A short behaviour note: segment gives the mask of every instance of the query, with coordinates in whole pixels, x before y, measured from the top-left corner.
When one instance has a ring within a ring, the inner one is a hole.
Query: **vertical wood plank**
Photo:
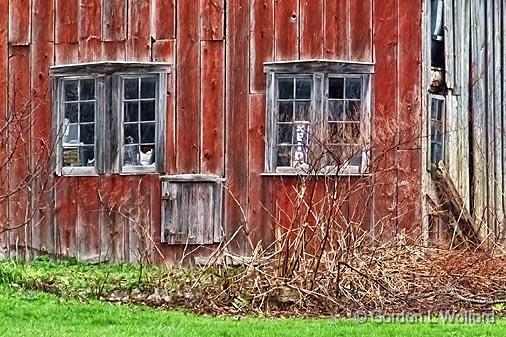
[[[251,5],[250,20],[251,24],[250,51],[250,92],[255,93],[265,91],[266,83],[266,76],[263,71],[263,63],[274,60],[274,0],[253,0]]]
[[[176,164],[178,172],[187,173],[195,173],[199,172],[200,152],[199,146],[200,142],[200,90],[200,49],[199,34],[200,30],[199,25],[199,3],[196,1],[185,2],[179,2],[177,12],[178,32],[177,30],[178,42],[176,55],[177,61],[177,98],[176,96],[177,108],[176,112],[177,128],[176,134],[177,144],[177,151]]]
[[[350,0],[350,16],[349,20],[350,24],[351,48],[351,59],[355,61],[364,61],[371,62],[373,61],[372,52],[373,48],[372,39],[372,0]],[[420,3],[411,1],[399,1],[399,6],[415,7],[416,11],[412,12],[399,12],[400,16],[399,21],[402,24],[410,23],[419,27],[421,27],[421,14]],[[420,41],[420,38],[413,38],[413,36],[421,36],[419,35],[414,35],[410,37],[415,41]],[[400,34],[403,30],[399,30]],[[410,13],[412,16],[408,17]]]
[[[79,0],[79,25],[78,29],[79,41],[79,58],[80,62],[89,62],[102,60],[102,56],[101,35],[102,31],[101,26],[102,25],[101,0]]]
[[[9,172],[9,189],[12,194],[9,198],[9,215],[8,222],[10,226],[19,228],[11,232],[11,245],[18,246],[23,249],[31,244],[31,235],[29,225],[32,210],[30,201],[29,188],[27,181],[31,159],[31,152],[29,136],[31,130],[32,116],[30,106],[30,48],[26,46],[11,46],[9,52],[9,96],[8,100],[9,104],[8,115],[13,120],[9,124],[8,130]],[[25,253],[20,250],[20,254]]]
[[[102,36],[104,41],[125,41],[127,36],[126,32],[127,16],[126,10],[127,8],[127,4],[126,0],[102,0]]]
[[[56,239],[57,253],[66,256],[76,256],[77,250],[76,225],[78,215],[77,206],[77,199],[78,179],[75,177],[60,177],[56,179],[55,192],[55,217]]]
[[[333,59],[350,60],[350,44],[351,38],[350,33],[349,14],[350,0],[324,0],[324,57],[328,59]]]
[[[238,205],[229,194],[233,194],[240,206],[247,206],[248,184],[248,160],[244,158],[244,154],[248,153],[248,131],[249,113],[248,94],[249,80],[248,76],[249,60],[248,40],[249,32],[248,20],[249,16],[247,0],[239,0],[233,3],[227,1],[227,43],[228,49],[226,57],[227,98],[226,103],[226,164],[225,171],[228,172],[227,183],[230,191],[225,195],[226,223],[229,228],[225,229],[228,236],[235,232],[245,220]],[[245,254],[246,239],[238,235],[238,250]]]
[[[285,1],[276,1],[274,6],[275,28],[275,55],[276,61],[295,60],[299,58],[299,31],[298,27],[299,19],[299,11],[298,0],[287,0]]]
[[[202,173],[209,173],[223,176],[224,172],[224,101],[225,97],[224,92],[225,87],[224,78],[225,74],[224,67],[224,46],[223,41],[203,41],[201,47],[202,72],[201,79],[201,88],[202,92],[201,101],[202,121],[201,168]]]
[[[398,117],[399,121],[399,149],[404,151],[398,151],[399,160],[397,204],[398,204],[398,216],[399,228],[412,229],[421,224],[422,218],[420,207],[421,200],[420,196],[422,192],[421,185],[422,176],[421,167],[422,153],[420,149],[421,136],[421,85],[422,80],[421,67],[421,39],[414,39],[413,36],[422,36],[421,26],[422,14],[421,2],[411,2],[399,1],[399,44],[398,63],[399,79],[397,83],[399,87]],[[357,33],[360,39],[365,39],[364,46],[355,51],[360,60],[367,60],[371,55],[367,37],[371,33],[364,30],[364,37]]]
[[[31,188],[32,198],[32,203],[35,212],[32,222],[32,245],[35,250],[42,252],[55,253],[54,230],[54,214],[53,210],[54,200],[52,162],[51,158],[53,146],[52,129],[51,81],[49,77],[49,68],[53,64],[54,56],[54,0],[34,0],[32,11],[32,27],[31,72],[32,96],[31,108],[33,112],[33,123],[35,127],[31,129],[32,169],[39,175],[34,181]]]
[[[31,41],[31,15],[30,0],[9,0],[9,11],[8,9],[9,17],[9,44],[14,45],[29,45]]]
[[[154,19],[155,25],[155,40],[161,40],[174,39],[175,35],[176,27],[175,29],[176,17],[175,18],[176,9],[175,0],[156,0],[154,13],[155,17]]]
[[[375,148],[374,166],[375,176],[375,204],[373,224],[381,228],[388,225],[396,227],[397,209],[397,167],[396,148],[398,124],[398,41],[398,9],[396,0],[385,0],[380,3],[375,1],[374,8],[375,18],[374,22],[376,53],[383,56],[377,60],[373,82],[375,97],[375,117],[373,121],[378,139],[383,139],[374,144]],[[389,133],[391,129],[395,130],[393,134]],[[388,133],[381,135],[381,131]],[[384,127],[389,124],[389,128]]]
[[[100,203],[97,191],[99,190],[99,177],[79,177],[77,183],[77,226],[76,230],[77,248],[78,256],[80,260],[100,261],[100,225],[98,220],[100,212]]]
[[[324,28],[323,21],[323,15],[324,7],[323,0],[300,0],[300,55],[301,59],[313,59],[322,58],[323,52]]]
[[[8,12],[9,14],[8,2],[4,1],[0,3],[0,143],[0,201],[0,219],[5,219],[0,221],[0,231],[8,227],[8,223],[4,220],[8,218],[8,202],[5,197],[8,192],[8,185],[7,162],[8,155],[7,144],[7,134],[6,129],[7,125],[8,93],[8,42],[9,38],[8,33],[9,19]],[[0,249],[5,252],[7,258],[9,255],[9,233],[5,232],[0,235]]]
[[[69,44],[78,43],[78,0],[56,0],[56,11],[55,16],[56,20],[55,25],[55,43],[60,44]]]
[[[128,26],[127,55],[127,60],[132,61],[149,61],[151,57],[150,54],[151,49],[150,32],[150,14],[151,16],[150,7],[151,2],[147,1],[129,0],[129,4],[128,9],[129,13]]]
[[[223,40],[224,14],[224,0],[201,0],[201,30],[200,35],[202,40],[208,41],[215,40]]]

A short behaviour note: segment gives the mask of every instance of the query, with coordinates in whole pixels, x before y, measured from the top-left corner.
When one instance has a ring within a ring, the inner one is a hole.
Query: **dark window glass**
[[[66,103],[65,106],[65,118],[69,120],[70,123],[77,123],[78,121],[78,103]]]
[[[308,121],[310,117],[310,102],[296,102],[295,120],[300,121]]]
[[[287,167],[291,166],[291,147],[287,146],[280,146],[279,148],[278,146],[277,157],[277,166],[283,167]]]
[[[78,99],[78,81],[76,80],[71,80],[67,81],[64,81],[64,95],[65,101],[77,101]]]
[[[342,78],[329,78],[329,98],[332,99],[343,99],[344,97],[344,79]]]
[[[292,142],[292,124],[278,124],[278,144],[291,144]]]
[[[95,103],[93,102],[86,102],[84,103],[80,103],[80,121],[81,123],[86,122],[93,122],[95,119]]]
[[[328,119],[331,121],[340,121],[344,120],[344,102],[342,101],[329,101],[329,112]]]
[[[139,83],[138,79],[126,79],[124,82],[124,98],[127,99],[138,99],[139,97],[139,89],[138,87]]]
[[[144,123],[142,124],[141,125],[141,142],[144,143],[154,143],[155,141],[155,123]]]
[[[82,80],[80,81],[81,85],[80,96],[80,100],[94,100],[95,98],[95,80],[93,79],[85,79],[87,80]]]
[[[348,99],[361,99],[361,94],[362,86],[361,79],[349,78],[345,80],[346,86],[345,92],[346,92],[345,98]]]
[[[154,121],[155,119],[155,102],[153,101],[142,101],[141,104],[141,120],[144,121]]]
[[[125,144],[135,144],[139,143],[139,135],[138,124],[126,124],[124,130],[124,140]]]
[[[81,124],[80,127],[80,142],[84,144],[94,144],[94,124]]]
[[[124,110],[125,108],[124,114],[125,114],[124,118],[124,122],[135,122],[139,120],[139,112],[138,110],[139,106],[138,102],[125,102],[124,104],[125,106]]]
[[[294,97],[294,80],[291,78],[282,78],[278,80],[279,98],[280,99],[293,99]]]
[[[311,79],[296,79],[296,99],[310,99],[311,97],[311,91],[312,83]]]
[[[360,120],[361,108],[361,102],[359,101],[347,101],[346,104],[346,119],[349,121],[358,121]]]
[[[279,103],[278,114],[278,121],[281,122],[292,122],[293,120],[293,103],[294,102],[291,101],[287,102],[281,102]]]
[[[142,78],[141,81],[141,98],[155,98],[156,90],[156,85],[155,78],[149,77],[151,78]]]

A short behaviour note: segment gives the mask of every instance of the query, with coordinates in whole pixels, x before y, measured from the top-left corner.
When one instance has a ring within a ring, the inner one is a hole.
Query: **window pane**
[[[153,101],[142,101],[141,104],[141,120],[144,121],[155,121],[155,102]]]
[[[131,145],[129,146],[124,146],[123,151],[123,164],[127,166],[135,166],[140,165],[139,145]]]
[[[308,142],[308,133],[309,129],[307,124],[297,124],[295,127],[295,131],[294,135],[293,144],[307,144]]]
[[[443,108],[443,101],[438,99],[432,99],[431,102],[431,118],[434,119],[438,120],[442,120]]]
[[[95,118],[94,119],[95,111],[95,103],[93,102],[87,102],[85,103],[80,103],[80,122],[93,122]]]
[[[83,144],[94,144],[94,124],[81,124],[80,127],[80,142]]]
[[[139,143],[139,141],[138,124],[126,124],[124,128],[124,140],[125,144],[135,144]]]
[[[73,123],[77,123],[78,121],[78,103],[67,103],[64,105],[65,113],[65,118],[68,119],[68,122]]]
[[[342,123],[330,123],[328,124],[329,130],[329,142],[334,144],[339,143],[343,143],[343,138],[344,129]]]
[[[334,99],[343,99],[344,97],[344,79],[342,78],[329,78],[329,98]]]
[[[65,127],[64,131],[63,142],[65,144],[75,144],[79,143],[78,136],[78,124],[69,124],[64,126]]]
[[[344,102],[342,101],[329,101],[329,110],[328,117],[329,121],[340,121],[344,120]]]
[[[360,123],[347,123],[344,127],[344,142],[348,144],[359,144],[360,142]]]
[[[291,144],[292,140],[292,124],[278,124],[278,144]]]
[[[155,89],[156,85],[155,78],[151,77],[152,78],[142,78],[141,81],[141,98],[155,98]]]
[[[346,91],[346,97],[344,98],[351,99],[360,99],[361,97],[361,91],[362,87],[361,83],[361,79],[346,79],[346,88],[345,93]]]
[[[437,164],[441,161],[443,160],[443,149],[441,144],[435,143],[431,143],[431,163],[433,164]]]
[[[80,166],[80,164],[78,160],[78,148],[64,148],[63,151],[63,166],[71,166],[75,167],[76,166]]]
[[[299,99],[310,99],[311,97],[311,91],[312,83],[311,79],[296,79],[296,98]]]
[[[64,81],[64,93],[65,101],[77,101],[78,99],[78,82],[77,80],[74,80],[70,81]]]
[[[94,100],[95,98],[95,80],[93,79],[89,79],[85,80],[81,80],[80,82],[81,86],[80,96],[80,100]]]
[[[154,143],[155,141],[155,123],[145,123],[141,124],[141,143]]]
[[[141,149],[140,154],[140,159],[141,165],[146,166],[148,166],[154,164],[155,160],[155,146],[153,145],[143,145],[139,148]]]
[[[295,120],[300,121],[309,121],[310,113],[310,103],[309,101],[307,102],[296,102],[296,107]]]
[[[358,121],[360,120],[361,108],[361,102],[359,101],[347,101],[346,104],[346,119],[349,121]]]
[[[139,113],[138,108],[139,107],[138,102],[125,102],[124,105],[125,105],[124,110],[124,122],[134,122],[138,121],[138,117]]]
[[[81,147],[79,152],[80,158],[80,166],[94,166],[94,147],[92,146],[84,146],[86,147]]]
[[[139,83],[138,79],[126,79],[124,82],[124,98],[127,99],[138,99],[139,97],[138,87]]]
[[[293,153],[292,156],[294,163],[294,167],[296,167],[307,162],[307,148],[304,146],[300,145],[298,146],[294,146],[292,149]]]
[[[280,99],[293,99],[294,97],[294,80],[291,78],[283,78],[278,80],[279,98]]]
[[[279,110],[278,115],[279,113],[278,120],[280,122],[292,122],[293,120],[293,102],[291,101],[289,102],[280,102],[279,105]]]
[[[287,146],[281,146],[283,147],[278,147],[277,156],[277,166],[283,167],[287,167],[291,166],[291,147]]]

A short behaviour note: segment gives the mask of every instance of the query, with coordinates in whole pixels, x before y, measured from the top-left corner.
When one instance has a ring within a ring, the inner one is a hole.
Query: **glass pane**
[[[152,78],[142,78],[141,81],[141,98],[155,98],[156,90],[155,92],[156,85],[155,78],[151,77]]]
[[[140,165],[139,145],[132,145],[130,146],[124,146],[123,149],[123,164],[127,166],[135,166]]]
[[[434,119],[442,121],[443,105],[443,101],[438,99],[432,99],[431,102],[431,118]]]
[[[431,143],[431,163],[433,164],[437,164],[441,161],[443,160],[443,150],[441,145],[436,143]]]
[[[293,99],[294,97],[294,80],[291,78],[283,78],[278,80],[279,99]]]
[[[349,121],[358,121],[360,120],[361,108],[361,102],[359,101],[347,101],[346,104],[346,119]]]
[[[80,100],[94,100],[95,98],[95,80],[93,79],[88,79],[86,80],[81,80]]]
[[[78,103],[67,103],[64,105],[65,113],[65,119],[66,119],[71,123],[77,123],[78,121]]]
[[[308,133],[309,129],[307,124],[298,124],[295,126],[295,130],[293,144],[307,144],[308,142]]]
[[[344,126],[344,139],[346,143],[351,144],[359,144],[360,142],[360,123],[349,123]]]
[[[141,104],[141,120],[144,121],[155,121],[155,102],[153,101],[142,101]]]
[[[155,123],[145,123],[141,124],[141,143],[154,143],[155,141]]]
[[[78,160],[78,148],[64,148],[63,151],[63,166],[80,166],[80,164]]]
[[[346,79],[346,97],[344,98],[351,99],[360,99],[361,97],[361,91],[362,87],[361,83],[361,79]]]
[[[69,81],[64,81],[64,93],[65,101],[77,101],[78,99],[78,81],[76,80],[73,80]]]
[[[80,142],[83,144],[94,144],[94,124],[81,124],[80,127]]]
[[[95,103],[93,102],[88,102],[86,103],[80,103],[80,121],[81,123],[86,122],[93,122],[95,118],[94,119],[95,111]]]
[[[344,97],[344,79],[342,78],[329,78],[329,98],[334,99],[343,99]]]
[[[124,122],[134,122],[138,121],[138,117],[139,113],[138,109],[139,105],[138,102],[125,102],[124,113]]]
[[[349,154],[348,158],[349,157],[350,158],[348,163],[350,166],[361,167],[362,165],[362,152],[360,148],[358,147],[349,147],[347,150]]]
[[[124,140],[125,144],[135,144],[139,143],[138,124],[128,124],[124,126]]]
[[[80,166],[94,166],[94,147],[92,146],[88,146],[84,147],[81,147],[79,152],[80,158]]]
[[[77,144],[79,143],[78,136],[78,129],[79,125],[77,124],[68,124],[63,127],[65,127],[64,131],[63,142],[65,144]]]
[[[311,79],[296,79],[296,98],[299,99],[310,99],[311,97],[311,91],[312,83]]]
[[[328,124],[329,128],[329,142],[332,143],[342,143],[343,141],[343,137],[344,127],[343,127],[342,123],[330,123]]]
[[[293,152],[292,157],[294,162],[294,166],[296,167],[301,164],[303,164],[307,162],[306,158],[307,156],[307,148],[304,146],[300,145],[298,146],[294,146],[292,149]]]
[[[278,124],[278,144],[291,144],[292,140],[292,124]]]
[[[278,147],[277,156],[277,166],[282,167],[287,167],[291,166],[291,147],[287,146],[281,146],[283,147]]]
[[[155,163],[155,145],[142,145],[140,148],[140,159],[141,165],[146,166],[147,166],[151,165]]]
[[[138,87],[139,82],[138,79],[126,79],[124,82],[124,98],[127,99],[135,99],[139,98]]]
[[[295,116],[295,120],[300,121],[307,121],[309,120],[310,112],[310,102],[297,102],[295,103],[296,107]]]
[[[289,101],[291,102],[279,102],[279,106],[278,119],[279,122],[292,122],[293,120],[293,101]]]
[[[344,113],[343,115],[344,109],[344,102],[342,101],[329,101],[329,112],[328,117],[329,121],[340,121],[344,120]]]

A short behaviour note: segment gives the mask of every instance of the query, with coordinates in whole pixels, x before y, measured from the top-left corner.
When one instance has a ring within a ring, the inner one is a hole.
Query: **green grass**
[[[39,261],[33,264],[24,264],[16,262],[0,262],[0,336],[57,336],[140,336],[144,337],[167,336],[326,336],[371,336],[375,337],[400,336],[419,337],[423,336],[446,337],[489,336],[506,336],[506,321],[499,321],[495,324],[379,324],[370,322],[361,325],[353,320],[333,319],[272,319],[249,317],[240,318],[200,316],[177,311],[167,311],[128,305],[114,305],[92,299],[84,300],[85,294],[80,294],[86,286],[105,279],[107,284],[112,287],[113,282],[120,282],[124,286],[134,286],[139,275],[136,267],[122,266],[89,266],[70,262],[58,263],[47,261]],[[51,281],[61,289],[67,286],[69,296],[56,295],[28,290],[43,278],[45,284]],[[152,273],[157,273],[161,270],[153,269]]]

